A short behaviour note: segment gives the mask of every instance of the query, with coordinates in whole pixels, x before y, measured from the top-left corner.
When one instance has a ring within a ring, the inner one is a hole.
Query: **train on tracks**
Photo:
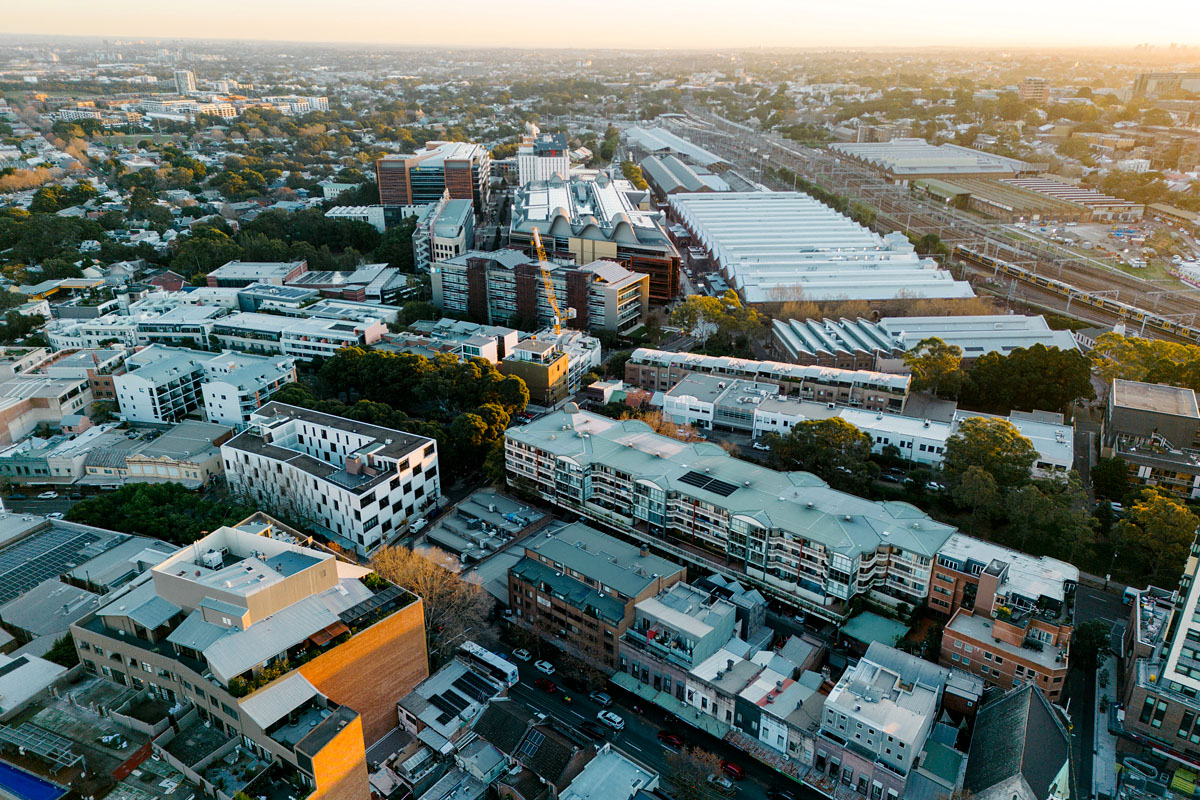
[[[1200,344],[1200,329],[1174,321],[1155,313],[1127,304],[1106,296],[1095,294],[986,254],[969,246],[957,245],[952,254],[957,258],[1031,284],[1080,303],[1102,309],[1127,321],[1158,330]]]

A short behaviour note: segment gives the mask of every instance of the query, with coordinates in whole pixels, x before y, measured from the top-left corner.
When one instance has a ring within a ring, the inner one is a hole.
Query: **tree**
[[[1064,351],[1039,344],[1029,348],[1019,348],[1006,356],[994,351],[980,357],[969,371],[960,396],[962,406],[976,410],[1006,414],[1013,409],[1054,411],[1066,413],[1076,401],[1096,399],[1091,382],[1091,368],[1087,357],[1075,351]]]
[[[504,486],[507,480],[504,439],[501,438],[492,443],[484,460],[483,467],[483,472],[486,478],[494,484]]]
[[[766,320],[754,309],[743,305],[736,292],[730,290],[720,297],[690,295],[671,312],[671,322],[700,340],[709,354],[735,354],[741,351],[748,355],[750,339],[761,334]]]
[[[146,535],[181,545],[191,543],[205,533],[223,526],[235,524],[254,513],[254,508],[222,499],[204,497],[178,483],[140,484],[125,485],[116,491],[77,503],[67,513],[68,520],[127,533]]]
[[[400,318],[402,323],[406,326],[421,320],[435,320],[440,319],[442,315],[440,309],[430,303],[422,301],[411,301],[406,303],[401,307]]]
[[[1150,489],[1141,491],[1140,498],[1116,526],[1117,533],[1123,543],[1121,549],[1122,555],[1131,558],[1150,581],[1175,581],[1181,573],[1190,548],[1195,539],[1200,518],[1179,501]]]
[[[371,560],[371,568],[383,578],[419,596],[423,603],[427,648],[431,671],[437,669],[472,632],[483,629],[491,604],[490,596],[477,584],[461,579],[449,569],[451,565],[449,557],[429,557],[402,547],[383,547]]]
[[[994,477],[988,472],[977,466],[971,466],[961,476],[952,490],[955,501],[961,505],[972,508],[973,522],[977,522],[980,516],[990,516],[999,501],[1000,494]]]
[[[718,796],[716,790],[708,781],[709,776],[721,774],[721,758],[712,752],[695,747],[669,752],[665,760],[665,777],[674,790],[670,795],[678,800],[712,800]]]
[[[931,337],[921,341],[913,348],[905,353],[903,360],[905,365],[913,375],[915,390],[950,396],[956,395],[962,383],[961,363],[962,359],[962,349],[957,345],[949,345],[940,338]]]
[[[1129,478],[1128,467],[1124,460],[1118,457],[1099,459],[1092,468],[1090,477],[1095,496],[1121,502],[1129,491]]]
[[[1000,489],[1027,483],[1030,479],[1032,467],[1038,455],[1030,440],[1024,437],[1008,420],[984,417],[968,417],[961,422],[956,433],[947,439],[943,463],[943,469],[951,483],[957,483],[972,467],[988,472]]]
[[[69,669],[79,663],[79,656],[70,633],[65,633],[55,641],[44,657],[48,660]]]
[[[1075,665],[1086,670],[1094,669],[1097,665],[1101,654],[1108,651],[1111,628],[1111,623],[1101,619],[1089,619],[1076,626],[1071,639],[1070,656]]]
[[[414,269],[414,258],[412,238],[416,228],[416,217],[407,217],[394,227],[387,230],[380,239],[379,243],[375,250],[375,258],[405,273],[412,273]]]
[[[771,449],[769,459],[771,466],[779,470],[805,470],[815,474],[836,488],[848,491],[865,489],[871,478],[870,464],[871,438],[850,423],[837,416],[821,420],[807,420],[796,424],[786,436],[768,434],[767,441]]]

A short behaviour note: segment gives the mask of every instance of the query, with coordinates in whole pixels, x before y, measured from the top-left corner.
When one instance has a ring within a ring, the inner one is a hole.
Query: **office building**
[[[186,96],[197,93],[197,88],[195,76],[193,72],[189,70],[175,70],[173,74],[176,91],[179,94]]]
[[[417,272],[429,272],[433,264],[462,255],[475,245],[474,213],[471,201],[442,198],[438,202],[429,204],[418,217],[413,237],[414,266]]]
[[[801,366],[793,364],[637,348],[626,363],[624,381],[652,392],[667,392],[691,375],[711,375],[730,380],[740,380],[777,385],[781,396],[872,410],[902,412],[907,400],[910,382],[909,376],[875,372],[864,369],[844,369],[821,366]]]
[[[568,356],[553,341],[531,338],[519,342],[498,366],[502,374],[519,376],[528,387],[531,404],[550,408],[568,396]]]
[[[239,746],[305,784],[317,797],[369,799],[365,748],[396,727],[395,699],[406,694],[428,675],[421,599],[379,578],[363,567],[336,558],[328,552],[298,545],[293,535],[269,518],[254,517],[235,527],[224,527],[178,550],[123,589],[107,597],[105,605],[72,625],[71,632],[83,668],[116,684],[150,694],[182,709],[179,736],[192,736],[202,721],[219,746]],[[204,771],[198,763],[181,763],[194,774]],[[236,793],[243,785],[226,786]]]
[[[565,180],[557,176],[545,181],[535,181],[518,190],[514,199],[509,234],[510,246],[524,250],[531,258],[537,258],[532,243],[532,231],[537,228],[549,259],[570,260],[577,264],[589,264],[598,260],[614,262],[634,272],[649,275],[650,298],[653,303],[664,304],[676,296],[679,290],[680,255],[668,236],[657,214],[641,209],[630,195],[643,195],[627,181],[614,179],[603,171],[594,177]]]
[[[342,219],[361,222],[371,225],[381,234],[385,232],[386,228],[384,205],[370,205],[368,206],[335,206],[324,213],[327,218]]]
[[[241,288],[254,284],[285,285],[307,271],[308,267],[306,260],[291,262],[252,262],[232,261],[208,273],[206,279],[208,287],[226,287]]]
[[[204,348],[209,346],[211,333],[216,321],[228,313],[225,308],[188,305],[180,305],[156,315],[139,316],[134,332],[137,345],[162,345]],[[114,315],[100,318],[97,322],[111,319]]]
[[[876,642],[868,648],[865,658],[844,673],[826,699],[816,749],[814,769],[819,776],[827,776],[834,787],[839,783],[851,787],[864,798],[896,800],[904,796],[908,778],[937,720],[950,671],[931,664],[917,657]]]
[[[1135,80],[1132,89],[1133,98],[1153,97],[1165,94],[1200,91],[1200,72],[1153,72],[1139,74]]]
[[[839,492],[809,473],[779,472],[732,457],[723,448],[706,442],[688,443],[654,433],[647,424],[634,420],[620,421],[585,412],[569,402],[563,410],[506,431],[505,452],[509,481],[570,512],[619,528],[628,536],[667,549],[682,562],[736,577],[746,584],[830,619],[846,619],[850,598],[866,593],[886,603],[918,605],[927,597],[934,555],[954,530],[903,503],[880,504]],[[672,539],[704,546],[724,555],[723,559],[671,545]]]
[[[226,480],[232,492],[264,508],[279,507],[342,546],[366,555],[398,534],[409,523],[440,502],[437,445],[432,439],[272,401],[251,415],[248,428],[222,446]]]
[[[1200,429],[1200,414],[1194,392],[1190,388],[1115,379],[1109,393],[1103,431],[1102,454],[1121,457],[1127,465],[1131,482],[1169,492],[1184,500],[1200,498],[1200,451],[1197,440]]]
[[[433,304],[448,314],[468,317],[477,322],[503,324],[515,321],[526,330],[554,324],[554,312],[549,300],[541,267],[523,253],[512,249],[491,252],[473,251],[436,263],[431,270]],[[563,325],[582,330],[607,330],[625,334],[640,326],[650,303],[650,277],[606,260],[599,260],[580,266],[550,262],[546,266],[561,315],[568,315],[567,309],[575,309],[575,316],[561,320]]]
[[[618,647],[623,635],[634,621],[635,606],[683,580],[686,569],[638,547],[602,533],[580,522],[538,533],[523,542],[523,558],[508,570],[509,606],[518,621],[550,639],[556,639],[591,660],[615,669],[619,663]]]
[[[733,604],[719,596],[681,582],[654,596],[635,604],[633,622],[620,638],[620,671],[628,673],[640,683],[673,696],[680,701],[685,700],[686,679],[689,672],[724,647],[735,634],[737,609]]]
[[[318,290],[323,297],[363,303],[396,304],[404,297],[408,284],[408,276],[385,263],[359,265],[355,270],[331,271],[308,271],[287,281],[287,288]],[[259,310],[255,308],[243,308],[243,310]],[[313,315],[310,309],[307,314]]]
[[[570,166],[567,148],[567,139],[565,133],[537,133],[536,128],[532,135],[527,135],[517,148],[517,165],[519,186],[523,186],[534,181],[545,181],[556,175],[566,178],[569,174]]]
[[[1074,796],[1071,768],[1071,739],[1059,713],[1036,687],[1026,684],[992,699],[978,710],[962,789],[979,800],[1066,800]]]
[[[436,202],[448,191],[450,199],[471,200],[476,213],[481,213],[489,198],[490,168],[490,152],[480,145],[463,142],[431,142],[426,143],[425,149],[412,154],[387,156],[377,160],[375,164],[381,204],[387,206],[423,205]]]
[[[1025,77],[1017,88],[1020,101],[1037,105],[1044,105],[1050,101],[1050,84],[1044,77]]]
[[[852,300],[880,301],[901,298],[969,298],[975,296],[968,283],[956,280],[930,259],[920,257],[902,232],[881,236],[808,195],[797,192],[718,192],[674,195],[669,198],[669,212],[729,286],[748,304],[806,301]]]
[[[405,333],[389,334],[374,349],[396,352],[413,352],[431,358],[443,352],[461,359],[482,358],[496,365],[514,349],[522,336],[518,330],[501,326],[481,325],[476,323],[446,318],[438,320],[421,320],[410,325]]]
[[[1006,689],[1025,682],[1036,686],[1053,702],[1060,697],[1069,665],[1068,650],[1074,627],[1074,599],[1080,571],[1070,564],[1045,557],[1036,558],[961,534],[954,534],[938,551],[929,600],[930,608],[951,617],[943,631],[940,664],[979,675],[987,685]]]
[[[772,324],[772,348],[781,359],[801,364],[816,364],[847,369],[874,369],[886,372],[908,372],[902,361],[904,354],[927,338],[941,338],[945,343],[961,348],[964,366],[971,366],[979,357],[994,352],[1009,356],[1014,350],[1039,345],[1077,352],[1079,346],[1069,331],[1053,331],[1043,316],[997,315],[990,316],[892,317],[874,321],[862,318],[851,320],[774,320]]]

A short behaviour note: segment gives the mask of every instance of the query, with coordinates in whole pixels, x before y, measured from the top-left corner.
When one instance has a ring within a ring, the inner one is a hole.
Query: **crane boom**
[[[532,235],[532,240],[537,253],[542,278],[547,298],[553,312],[553,329],[556,336],[561,334],[562,318],[549,269],[549,265],[538,229],[534,228]]]

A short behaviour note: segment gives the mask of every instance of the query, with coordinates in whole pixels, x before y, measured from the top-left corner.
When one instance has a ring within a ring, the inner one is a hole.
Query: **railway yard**
[[[868,168],[840,158],[828,151],[804,146],[715,117],[694,113],[676,123],[677,133],[729,160],[739,171],[774,189],[791,189],[776,171],[782,167],[826,190],[872,208],[878,214],[874,226],[880,232],[902,231],[917,236],[936,234],[952,252],[947,268],[971,280],[978,291],[1034,305],[1096,324],[1114,324],[1123,321],[1132,332],[1173,341],[1200,342],[1200,328],[1195,315],[1200,306],[1200,291],[1169,280],[1148,280],[1127,273],[1099,257],[1083,256],[1058,243],[1027,236],[1016,237],[1013,227],[922,198]]]

